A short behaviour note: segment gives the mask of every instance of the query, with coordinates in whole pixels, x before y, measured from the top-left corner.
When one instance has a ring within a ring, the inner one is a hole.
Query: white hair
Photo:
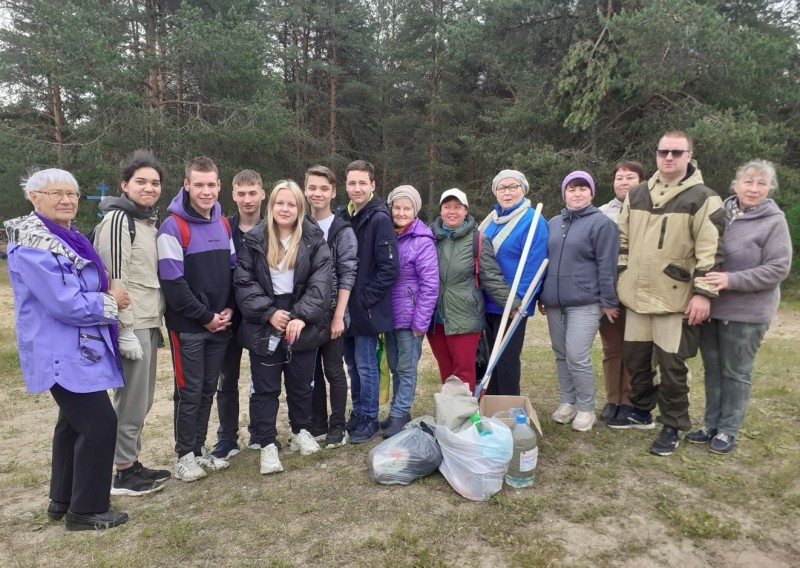
[[[78,183],[73,175],[65,170],[53,168],[36,171],[28,177],[22,179],[21,185],[26,199],[30,200],[30,193],[40,191],[49,185],[54,184],[65,184],[73,186],[77,192],[79,188]]]
[[[760,159],[755,159],[749,161],[737,169],[735,177],[731,185],[732,192],[736,185],[748,171],[753,170],[766,176],[769,180],[769,185],[768,196],[770,196],[778,189],[778,183],[776,171],[772,162]]]

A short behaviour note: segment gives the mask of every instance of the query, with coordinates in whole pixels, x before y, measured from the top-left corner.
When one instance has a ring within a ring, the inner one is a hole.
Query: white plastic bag
[[[468,499],[476,501],[485,501],[501,490],[509,462],[513,454],[513,440],[511,431],[502,421],[491,418],[483,418],[473,426],[457,433],[437,424],[435,432],[443,457],[443,461],[439,468],[441,472],[456,492]]]

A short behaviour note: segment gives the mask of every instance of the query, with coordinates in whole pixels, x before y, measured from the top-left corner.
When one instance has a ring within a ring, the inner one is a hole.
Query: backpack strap
[[[128,229],[131,243],[132,245],[135,239],[136,233],[135,221],[132,214],[127,211],[119,209],[115,211],[119,211],[126,216],[127,220]],[[91,230],[86,236],[89,241],[94,245],[95,238],[98,225],[94,226]],[[107,213],[109,214],[114,213],[113,212]]]
[[[189,224],[185,219],[174,213],[170,213],[177,225],[179,232],[181,243],[181,245],[184,250],[188,248],[191,236],[191,230]]]
[[[482,248],[482,232],[476,229],[473,233],[473,249],[474,271],[474,275],[475,287],[478,288],[480,287],[479,280],[479,259],[481,254]]]
[[[174,213],[170,213],[176,222],[179,231],[181,242],[182,249],[187,249],[191,238],[191,231],[190,224],[182,217]],[[220,217],[221,222],[225,228],[229,238],[231,238],[232,232],[229,220],[226,216],[222,215]]]

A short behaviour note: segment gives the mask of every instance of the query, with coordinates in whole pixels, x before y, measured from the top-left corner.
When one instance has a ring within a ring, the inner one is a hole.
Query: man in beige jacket
[[[637,186],[629,192],[619,217],[620,244],[618,294],[627,309],[623,359],[632,376],[631,411],[619,414],[607,424],[616,429],[638,428],[651,430],[654,426],[651,412],[658,404],[663,429],[649,451],[655,455],[668,456],[678,447],[678,431],[690,429],[687,359],[696,355],[699,341],[699,325],[709,317],[710,299],[716,295],[702,277],[721,261],[720,241],[725,227],[725,217],[721,199],[715,192],[704,185],[701,173],[692,159],[692,141],[684,132],[672,131],[661,137],[656,153],[658,170],[650,180]],[[658,365],[660,384],[655,384],[654,354]]]

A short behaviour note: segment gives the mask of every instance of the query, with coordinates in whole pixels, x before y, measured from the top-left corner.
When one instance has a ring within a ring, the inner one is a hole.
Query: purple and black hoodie
[[[168,329],[180,332],[205,332],[204,325],[210,322],[216,313],[234,305],[232,286],[232,272],[237,261],[233,243],[226,227],[221,220],[221,209],[219,203],[214,204],[210,219],[204,218],[192,208],[187,191],[182,187],[168,207],[168,211],[186,220],[190,229],[189,244],[184,250],[178,224],[172,216],[164,220],[158,231],[158,265],[159,279],[166,303],[165,321]]]

